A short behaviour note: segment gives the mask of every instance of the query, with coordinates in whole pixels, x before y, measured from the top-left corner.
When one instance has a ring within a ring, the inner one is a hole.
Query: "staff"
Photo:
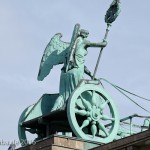
[[[105,17],[105,21],[107,24],[106,32],[104,37],[103,41],[106,41],[108,35],[109,29],[110,28],[112,23],[115,21],[118,16],[120,12],[120,0],[114,0],[110,6],[110,7],[107,11]],[[102,52],[104,48],[101,48],[98,58],[95,68],[93,76],[92,80],[93,79],[94,81],[95,77],[99,64],[102,53]]]

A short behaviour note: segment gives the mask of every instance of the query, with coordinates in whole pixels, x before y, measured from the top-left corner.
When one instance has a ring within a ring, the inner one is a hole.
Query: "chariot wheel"
[[[77,137],[82,138],[86,140],[90,140],[102,143],[108,143],[114,140],[117,134],[119,126],[119,117],[118,112],[114,103],[111,97],[105,92],[103,88],[100,87],[100,85],[89,84],[85,84],[81,86],[80,86],[73,92],[68,101],[67,108],[67,114],[69,123],[74,133]]]

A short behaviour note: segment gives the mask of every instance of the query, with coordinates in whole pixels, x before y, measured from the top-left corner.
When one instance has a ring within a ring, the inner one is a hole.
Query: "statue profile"
[[[107,42],[103,40],[102,42],[94,43],[91,42],[87,40],[89,33],[87,30],[81,29],[79,24],[76,24],[74,28],[73,34],[72,36],[71,43],[65,43],[59,39],[63,36],[59,33],[55,35],[54,35],[50,42],[48,44],[45,50],[42,58],[39,72],[38,76],[38,80],[43,80],[49,73],[53,67],[54,65],[63,64],[64,64],[63,68],[61,69],[61,73],[59,91],[59,96],[56,101],[53,108],[52,107],[52,111],[62,108],[71,94],[77,86],[84,76],[84,73],[88,75],[92,78],[92,74],[91,73],[84,64],[85,60],[85,56],[87,55],[87,48],[90,47],[99,47],[104,48],[107,44]]]

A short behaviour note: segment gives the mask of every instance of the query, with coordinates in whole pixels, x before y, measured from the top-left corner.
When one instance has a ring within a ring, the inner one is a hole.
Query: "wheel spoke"
[[[103,110],[105,106],[109,103],[109,100],[106,100],[100,107],[101,110]]]
[[[106,115],[102,115],[101,119],[104,120],[109,120],[114,121],[116,119],[114,118],[110,118],[110,117]]]
[[[82,97],[82,95],[80,95],[81,101],[82,99],[83,104],[87,110],[91,111],[92,107],[91,109],[91,105],[90,102],[89,102]]]
[[[80,128],[82,129],[87,126],[88,126],[91,120],[91,118],[89,116],[87,119],[83,121],[82,126]]]
[[[104,125],[99,122],[98,121],[98,125],[99,129],[103,131],[106,135],[107,136],[109,136],[109,134],[107,130]]]
[[[91,101],[93,105],[98,106],[96,104],[95,91],[93,89],[92,94],[92,100]]]
[[[85,109],[86,108],[82,105],[84,104],[82,104],[78,101],[77,100],[76,105],[77,107],[81,109]]]
[[[96,122],[94,120],[92,123],[91,130],[93,136],[94,138],[97,132]]]
[[[89,113],[85,110],[81,110],[75,109],[75,113],[82,116],[88,116]]]

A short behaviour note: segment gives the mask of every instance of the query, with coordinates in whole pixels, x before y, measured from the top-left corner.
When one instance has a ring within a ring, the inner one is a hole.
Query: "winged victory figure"
[[[81,29],[79,24],[76,24],[73,33],[72,38],[70,43],[68,43],[61,41],[62,34],[59,33],[54,35],[50,41],[45,49],[41,62],[39,71],[38,76],[38,80],[42,81],[50,72],[54,65],[63,64],[64,64],[62,70],[61,68],[61,73],[59,89],[59,96],[56,101],[51,111],[57,110],[61,108],[66,104],[67,100],[73,91],[74,91],[78,84],[83,78],[85,73],[88,75],[92,78],[92,74],[91,73],[84,64],[85,60],[85,56],[87,55],[87,48],[90,47],[104,47],[108,44],[106,43],[108,42],[104,41],[96,43],[92,43],[86,39],[88,37],[89,33],[87,30]]]

